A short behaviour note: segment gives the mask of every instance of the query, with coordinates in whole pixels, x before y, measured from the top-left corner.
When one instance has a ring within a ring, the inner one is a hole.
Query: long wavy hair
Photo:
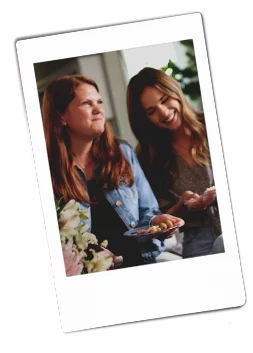
[[[168,96],[177,100],[180,104],[185,127],[191,132],[191,155],[196,162],[201,165],[208,165],[210,162],[210,157],[204,118],[204,114],[195,112],[191,105],[187,101],[178,82],[170,76],[159,70],[152,68],[146,67],[131,79],[128,85],[127,92],[127,103],[129,120],[133,132],[139,143],[136,150],[142,167],[149,181],[155,192],[164,190],[171,183],[172,177],[176,177],[177,173],[175,157],[175,153],[171,145],[172,139],[172,134],[170,130],[158,127],[149,120],[141,104],[140,98],[145,87],[155,87]],[[161,176],[166,174],[165,169],[169,170],[165,180],[161,180]]]
[[[43,99],[42,110],[45,137],[55,199],[63,198],[63,202],[68,202],[71,198],[82,202],[91,203],[87,194],[87,187],[76,167],[73,160],[73,155],[71,151],[70,139],[67,127],[62,125],[61,120],[61,115],[65,113],[68,105],[75,97],[75,89],[81,84],[88,84],[93,86],[99,92],[96,82],[89,78],[81,75],[72,75],[58,78],[49,83],[45,91]],[[119,187],[121,181],[121,177],[124,176],[125,182],[130,186],[134,183],[133,173],[130,165],[123,155],[117,140],[113,135],[108,124],[105,122],[105,130],[101,135],[93,140],[91,151],[92,158],[96,163],[100,165],[101,171],[99,181],[102,187],[106,183],[108,188],[112,189]]]

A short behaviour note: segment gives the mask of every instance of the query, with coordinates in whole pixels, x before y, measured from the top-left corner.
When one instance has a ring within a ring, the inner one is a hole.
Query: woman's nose
[[[157,106],[157,111],[158,109],[159,114],[163,116],[166,115],[167,109],[163,104],[161,104]]]
[[[93,109],[92,110],[94,114],[100,113],[101,111],[101,106],[98,104],[94,103],[93,105]]]

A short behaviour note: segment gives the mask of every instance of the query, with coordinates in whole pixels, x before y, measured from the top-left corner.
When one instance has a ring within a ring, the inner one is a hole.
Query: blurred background
[[[75,74],[81,74],[89,77],[93,79],[97,82],[100,92],[104,100],[106,119],[110,123],[115,134],[119,137],[126,140],[135,148],[137,142],[131,131],[128,120],[126,102],[126,95],[127,85],[131,77],[136,74],[145,67],[151,67],[162,70],[176,79],[180,84],[187,98],[193,105],[197,111],[202,111],[200,88],[195,57],[193,40],[186,40],[184,41],[176,42],[136,48],[71,58],[46,62],[35,63],[34,66],[40,103],[41,105],[45,88],[49,81],[59,76]]]

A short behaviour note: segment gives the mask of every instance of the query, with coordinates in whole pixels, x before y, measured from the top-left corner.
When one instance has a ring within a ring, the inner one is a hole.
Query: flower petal
[[[80,219],[84,221],[88,220],[89,212],[88,214],[88,209],[84,210],[79,209],[79,213]]]
[[[69,210],[61,214],[59,218],[59,222],[60,228],[66,227],[68,228],[72,227],[73,228],[77,227],[80,223],[80,219],[78,215],[79,214],[74,211]]]
[[[67,210],[70,210],[77,211],[79,207],[79,203],[72,199],[73,200],[71,200],[66,204],[61,212],[63,212]]]

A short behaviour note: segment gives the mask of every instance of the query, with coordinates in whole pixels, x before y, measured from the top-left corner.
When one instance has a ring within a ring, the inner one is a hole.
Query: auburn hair
[[[84,84],[92,85],[99,92],[96,82],[89,78],[81,75],[72,75],[60,77],[50,82],[46,88],[44,94],[42,106],[43,123],[47,150],[54,194],[56,200],[63,198],[63,202],[67,202],[71,199],[82,202],[91,203],[87,193],[87,187],[73,160],[73,156],[67,127],[63,126],[61,122],[61,115],[65,113],[69,103],[75,98],[75,90],[79,85]],[[112,189],[119,187],[122,175],[127,185],[131,186],[134,181],[133,173],[130,165],[124,156],[120,148],[118,141],[113,135],[107,122],[106,121],[104,132],[98,137],[93,140],[91,151],[92,157],[95,162],[100,165],[100,176],[99,181],[102,187],[106,183],[108,188]]]
[[[180,105],[185,126],[191,133],[191,139],[192,143],[191,150],[191,155],[196,162],[201,165],[208,165],[210,162],[210,156],[204,118],[204,114],[195,112],[192,107],[186,99],[178,82],[173,78],[160,70],[152,68],[146,67],[136,75],[132,77],[128,85],[127,92],[127,105],[130,124],[133,132],[139,143],[136,150],[141,165],[155,192],[159,183],[161,187],[161,179],[159,175],[164,175],[164,168],[168,168],[169,174],[176,176],[176,170],[175,155],[171,143],[172,134],[170,130],[158,127],[148,119],[146,114],[141,104],[141,94],[146,87],[155,87],[168,96],[177,100]],[[167,180],[166,185],[170,182],[171,175]]]

